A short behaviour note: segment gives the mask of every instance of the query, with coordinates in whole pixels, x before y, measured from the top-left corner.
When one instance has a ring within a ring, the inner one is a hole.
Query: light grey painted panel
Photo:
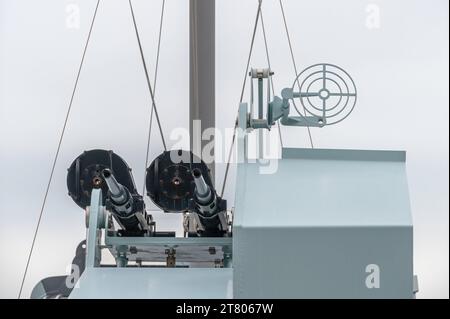
[[[168,298],[193,299],[206,298],[210,299],[225,298],[232,298],[232,269],[228,268],[87,268],[79,280],[79,287],[74,289],[69,298],[79,299],[82,298],[132,298],[147,299]]]
[[[234,270],[234,298],[413,298],[412,242],[412,227],[379,227],[371,228],[361,227],[341,228],[268,229],[242,228],[235,229]],[[376,264],[380,269],[380,288],[367,288],[366,283],[366,266]]]
[[[274,174],[262,174],[261,165],[254,163],[243,163],[238,165],[233,235],[234,297],[239,298],[413,298],[413,233],[408,189],[403,152],[358,151],[354,150],[315,150],[290,150],[285,158],[277,162],[278,167]],[[365,281],[370,274],[367,270],[372,264],[379,269],[380,288],[368,288]]]
[[[290,158],[279,160],[275,174],[261,174],[261,165],[254,163],[238,164],[235,212],[235,225],[245,225],[245,227],[281,227],[314,226],[324,227],[335,226],[408,226],[412,224],[405,166],[404,161],[377,161],[379,154],[375,153],[375,160],[366,160],[371,153],[341,150],[340,159],[318,160],[311,157],[325,157],[328,150],[312,150],[307,158]],[[345,160],[346,155],[348,159],[365,157],[365,160]]]

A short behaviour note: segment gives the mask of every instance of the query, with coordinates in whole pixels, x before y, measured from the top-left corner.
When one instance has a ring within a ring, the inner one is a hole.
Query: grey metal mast
[[[201,151],[204,145],[213,141],[201,141],[201,135],[204,130],[208,128],[215,127],[215,0],[190,0],[190,114],[189,118],[190,126],[190,137],[191,149],[196,156],[201,157]],[[195,119],[201,121],[202,132],[195,131],[193,123]],[[212,181],[214,182],[215,161],[207,164],[211,171]],[[196,138],[197,148],[193,142]]]

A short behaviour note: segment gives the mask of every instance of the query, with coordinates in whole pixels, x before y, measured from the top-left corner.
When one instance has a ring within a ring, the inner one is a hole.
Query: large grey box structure
[[[413,252],[413,230],[405,166],[405,152],[307,149],[284,149],[275,174],[261,174],[261,165],[254,163],[242,163],[238,165],[233,234],[233,298],[410,298],[414,297]]]

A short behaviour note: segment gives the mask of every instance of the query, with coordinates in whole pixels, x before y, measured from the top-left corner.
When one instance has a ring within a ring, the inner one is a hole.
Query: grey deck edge
[[[282,159],[301,159],[324,160],[336,160],[359,161],[374,161],[397,162],[406,162],[406,151],[374,150],[364,150],[342,149],[317,149],[295,148],[283,148],[282,153]]]

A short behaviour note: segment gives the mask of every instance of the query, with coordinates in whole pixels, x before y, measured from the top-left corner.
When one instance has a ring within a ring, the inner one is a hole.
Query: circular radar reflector
[[[352,78],[345,70],[338,66],[326,63],[321,63],[310,66],[302,71],[296,78],[292,87],[293,92],[298,93],[295,98],[292,99],[293,105],[299,115],[307,120],[309,115],[317,118],[326,125],[330,125],[338,123],[348,117],[355,107],[357,99],[357,91],[356,86]]]

